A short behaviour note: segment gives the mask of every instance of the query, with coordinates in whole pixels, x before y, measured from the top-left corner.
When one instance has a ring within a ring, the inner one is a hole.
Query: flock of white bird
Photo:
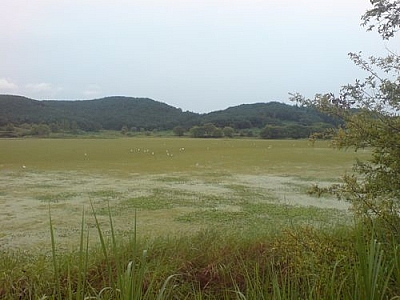
[[[150,153],[150,149],[145,148],[141,149],[142,148],[138,148],[132,149],[132,147],[129,151],[131,152],[129,153],[141,153],[139,152],[145,153],[149,153],[154,156],[156,152],[152,151]],[[167,157],[172,157],[174,156],[167,148],[165,151]],[[186,151],[185,150],[185,148],[183,147],[181,147],[177,150],[180,152]]]

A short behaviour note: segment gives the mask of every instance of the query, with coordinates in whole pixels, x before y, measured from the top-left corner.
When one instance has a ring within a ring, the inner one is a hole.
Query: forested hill
[[[292,124],[307,126],[320,123],[335,124],[334,120],[326,115],[322,114],[316,110],[308,108],[289,105],[278,102],[271,102],[267,103],[244,104],[237,106],[228,108],[225,110],[213,112],[203,116],[203,122],[209,122],[221,127],[235,125],[235,128],[242,129],[259,127],[257,128],[262,128],[266,125],[280,126]]]
[[[59,123],[65,125],[66,122],[70,126],[77,126],[80,130],[89,131],[95,131],[101,129],[120,130],[123,126],[140,128],[144,128],[148,130],[155,129],[165,130],[184,123],[184,124],[197,121],[198,114],[187,112],[182,112],[182,110],[168,105],[164,103],[145,98],[115,97],[109,97],[95,100],[73,101],[55,101],[51,100],[39,101],[19,96],[0,95],[0,126],[10,123],[16,125],[25,124],[38,124],[42,123],[46,124]]]
[[[180,109],[166,104],[146,98],[118,97],[110,97],[92,100],[77,101],[57,101],[51,100],[39,101],[19,96],[7,95],[0,95],[0,126],[31,124],[46,124],[55,128],[68,129],[72,128],[87,131],[96,131],[102,129],[119,130],[123,127],[130,129],[159,130],[170,130],[179,125],[187,130],[196,125],[200,126],[208,123],[212,123],[221,128],[227,126],[233,127],[235,130],[251,128],[263,128],[267,125],[276,126],[312,126],[317,124],[327,126],[333,124],[332,120],[312,109],[293,106],[277,102],[245,104],[206,114],[199,114],[191,112],[184,112]]]

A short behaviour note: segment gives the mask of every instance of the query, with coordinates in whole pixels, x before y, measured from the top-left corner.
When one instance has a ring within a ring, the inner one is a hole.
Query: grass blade
[[[52,259],[54,271],[54,278],[56,285],[56,289],[55,294],[57,294],[59,299],[61,299],[61,290],[59,278],[60,278],[59,269],[56,254],[55,238],[54,233],[54,229],[51,214],[51,209],[49,204],[49,223],[50,229],[51,243],[52,255]]]

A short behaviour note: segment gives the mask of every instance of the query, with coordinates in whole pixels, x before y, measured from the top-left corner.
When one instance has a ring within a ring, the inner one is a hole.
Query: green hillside
[[[80,131],[119,130],[123,128],[133,131],[171,130],[179,125],[186,132],[194,126],[200,127],[211,123],[218,128],[231,127],[237,132],[241,130],[256,128],[261,130],[271,126],[276,134],[272,136],[266,135],[263,138],[306,137],[314,130],[333,126],[334,121],[326,116],[312,109],[294,106],[277,102],[245,104],[206,114],[201,114],[190,112],[184,112],[180,109],[161,102],[146,98],[139,98],[115,96],[92,100],[58,101],[53,100],[39,101],[20,96],[8,95],[0,95],[0,125],[2,133],[12,131],[13,126],[29,128],[29,125],[47,125],[52,132]],[[298,132],[292,137],[293,130]]]
[[[10,123],[17,125],[26,123],[29,124],[38,124],[43,123],[47,124],[68,122],[69,124],[76,123],[79,129],[86,131],[95,131],[101,129],[120,130],[122,126],[133,127],[142,127],[148,129],[169,129],[184,122],[196,117],[195,113],[183,112],[179,109],[160,102],[145,98],[115,97],[109,97],[100,99],[83,101],[38,101],[18,96],[0,95],[0,127]]]
[[[227,126],[232,126],[239,129],[250,128],[256,127],[261,128],[267,125],[284,125],[289,123],[303,125],[310,125],[318,123],[323,123],[334,124],[334,120],[325,115],[322,114],[315,110],[307,108],[288,105],[283,103],[275,102],[270,102],[268,103],[242,104],[242,105],[231,107],[225,110],[213,112],[203,116],[203,121],[213,123],[218,126],[222,127]]]

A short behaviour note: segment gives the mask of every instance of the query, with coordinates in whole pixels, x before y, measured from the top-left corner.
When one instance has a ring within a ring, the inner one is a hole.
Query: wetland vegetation
[[[347,203],[330,196],[319,198],[306,193],[313,184],[328,184],[339,181],[342,173],[350,171],[355,158],[367,159],[371,154],[369,150],[357,152],[334,150],[325,141],[291,140],[226,139],[149,138],[93,139],[0,139],[0,174],[2,182],[0,200],[2,205],[0,238],[2,254],[0,296],[5,299],[296,299],[352,298],[363,291],[365,283],[359,259],[380,259],[372,266],[380,277],[371,280],[385,280],[379,283],[386,295],[397,295],[395,277],[400,266],[393,264],[394,253],[381,252],[384,245],[363,243],[372,239],[370,233],[357,226]]]

